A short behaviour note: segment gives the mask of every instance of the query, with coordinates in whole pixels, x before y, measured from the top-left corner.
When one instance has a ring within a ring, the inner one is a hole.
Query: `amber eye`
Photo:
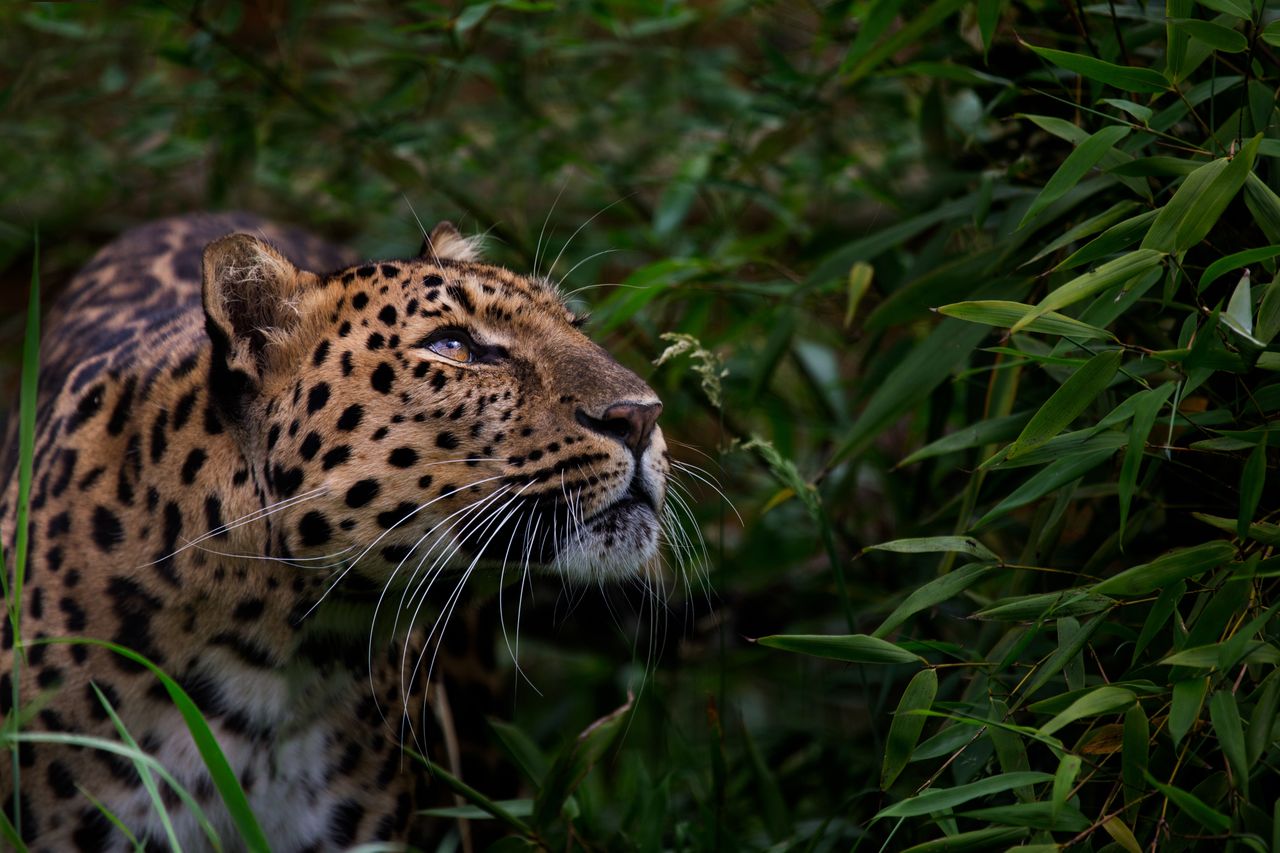
[[[427,348],[434,353],[448,359],[461,363],[470,363],[473,359],[471,345],[457,337],[449,336],[430,342]]]

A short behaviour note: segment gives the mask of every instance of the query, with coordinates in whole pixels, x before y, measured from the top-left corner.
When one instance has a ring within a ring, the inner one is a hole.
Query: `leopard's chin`
[[[613,581],[641,575],[658,554],[660,526],[657,512],[651,498],[630,492],[584,521],[562,542],[550,567],[551,571],[577,581]]]

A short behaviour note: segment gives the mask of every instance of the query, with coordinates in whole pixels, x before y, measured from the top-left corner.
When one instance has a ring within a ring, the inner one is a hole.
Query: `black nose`
[[[592,417],[580,408],[576,414],[578,422],[600,434],[614,438],[627,446],[635,455],[643,452],[648,446],[654,427],[663,407],[660,402],[644,404],[628,402],[614,403],[605,410],[600,418]]]

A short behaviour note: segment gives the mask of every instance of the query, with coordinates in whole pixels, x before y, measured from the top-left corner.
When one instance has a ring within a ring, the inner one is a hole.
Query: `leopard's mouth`
[[[636,508],[647,510],[648,514],[653,517],[655,524],[657,519],[657,508],[653,497],[643,484],[641,476],[637,473],[632,479],[627,491],[620,497],[585,520],[584,523],[591,524],[600,520],[606,520],[614,516],[623,515]]]

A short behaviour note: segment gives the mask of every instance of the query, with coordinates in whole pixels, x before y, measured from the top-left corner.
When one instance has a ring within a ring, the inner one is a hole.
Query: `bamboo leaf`
[[[1255,326],[1254,335],[1262,344],[1267,345],[1273,341],[1280,329],[1280,289],[1274,279],[1266,288],[1259,306]]]
[[[1136,838],[1126,824],[1118,817],[1112,817],[1103,822],[1103,828],[1126,853],[1142,853],[1142,849]]]
[[[1151,785],[1172,802],[1182,811],[1214,834],[1225,834],[1231,829],[1231,819],[1211,808],[1195,795],[1173,786],[1161,783],[1148,773],[1147,778]]]
[[[1019,332],[1040,316],[1075,303],[1097,294],[1113,286],[1127,282],[1159,266],[1165,256],[1164,252],[1145,247],[1123,255],[1073,279],[1050,293],[1037,305],[1034,311],[1026,315],[1011,327],[1011,332]]]
[[[1171,552],[1149,563],[1133,567],[1095,585],[1092,592],[1102,595],[1136,596],[1148,593],[1174,582],[1199,575],[1220,565],[1235,556],[1235,547],[1229,542],[1218,540]]]
[[[764,646],[797,653],[854,663],[881,664],[899,664],[910,663],[919,664],[923,662],[918,656],[880,638],[862,634],[849,635],[774,635],[759,638],[756,642]]]
[[[1136,701],[1136,695],[1130,690],[1118,687],[1104,686],[1094,690],[1076,700],[1067,708],[1055,716],[1038,730],[1043,735],[1051,735],[1068,725],[1079,720],[1115,712],[1127,708]]]
[[[844,327],[851,327],[859,306],[863,298],[869,289],[873,279],[874,269],[870,264],[864,261],[858,261],[852,264],[848,276],[846,313],[844,319]]]
[[[1095,80],[1125,91],[1154,94],[1169,89],[1169,84],[1163,75],[1153,69],[1117,65],[1089,56],[1035,46],[1024,41],[1021,43],[1052,64],[1090,79]]]
[[[1051,803],[1035,802],[1021,802],[1015,804],[971,810],[960,813],[960,817],[1007,826],[1021,826],[1052,831],[1077,833],[1088,827],[1091,823],[1078,809],[1066,804],[1055,813]]]
[[[1107,386],[1118,371],[1122,358],[1121,350],[1113,350],[1098,354],[1068,378],[1036,413],[1010,448],[1007,457],[1012,460],[1042,445],[1059,433],[1084,411]]]
[[[1065,270],[1099,261],[1136,243],[1143,238],[1156,218],[1158,211],[1150,210],[1111,226],[1096,238],[1073,253],[1056,266],[1054,270]]]
[[[1031,830],[1026,828],[1000,827],[993,827],[962,832],[925,842],[906,848],[902,853],[974,853],[1001,848],[1005,845],[1023,838],[1030,834]]]
[[[989,300],[955,303],[935,309],[943,315],[971,322],[1006,328],[1014,325],[1036,309],[1032,306],[1009,301]],[[1088,340],[1115,339],[1113,335],[1107,331],[1055,312],[1038,315],[1023,330]]]
[[[1145,789],[1144,781],[1149,759],[1150,735],[1148,719],[1140,703],[1135,703],[1126,710],[1123,726],[1123,744],[1121,760],[1121,772],[1124,785],[1124,796],[1127,809],[1132,809],[1138,803]]]
[[[887,424],[895,420],[910,407],[926,397],[961,364],[986,333],[984,328],[956,320],[948,319],[939,324],[925,340],[916,346],[881,382],[833,457],[833,462],[841,461],[865,449]]]
[[[995,605],[980,610],[972,616],[976,619],[998,621],[1037,621],[1064,616],[1090,615],[1115,605],[1114,599],[1091,594],[1086,588],[1050,593],[1043,593],[1005,599]]]
[[[1175,745],[1180,744],[1197,720],[1207,692],[1209,680],[1206,676],[1175,682],[1172,689],[1172,697],[1168,721],[1168,731]]]
[[[1205,164],[1186,177],[1170,200],[1160,211],[1141,245],[1141,249],[1175,253],[1185,251],[1201,242],[1216,223],[1228,204],[1238,193],[1251,171],[1261,138],[1260,134],[1251,140],[1231,159],[1221,158]]]
[[[1235,253],[1216,260],[1206,268],[1199,281],[1197,290],[1202,293],[1206,288],[1223,275],[1234,270],[1265,260],[1280,256],[1280,245],[1272,245]]]
[[[1105,448],[1093,452],[1058,460],[1048,465],[1004,498],[972,526],[973,530],[981,529],[1011,511],[1027,504],[1079,478],[1114,455],[1114,448]]]
[[[983,420],[957,430],[931,443],[907,456],[895,466],[900,468],[927,459],[958,451],[1011,439],[1016,436],[1030,419],[1031,412],[1020,412],[1014,414]]]
[[[870,636],[884,638],[913,615],[919,612],[949,599],[996,571],[998,568],[987,563],[971,563],[954,570],[934,580],[915,590],[889,614]]]
[[[1189,667],[1208,670],[1220,668],[1222,644],[1213,644],[1184,649],[1159,661],[1160,665]],[[1268,664],[1280,664],[1280,649],[1265,642],[1257,641],[1246,647],[1245,653],[1237,657],[1247,663]]]
[[[1067,799],[1081,769],[1082,761],[1080,757],[1071,753],[1066,753],[1060,758],[1059,766],[1055,774],[1051,797],[1051,813],[1055,818],[1064,811]]]
[[[983,561],[1000,562],[998,556],[975,538],[963,536],[939,536],[919,538],[901,539],[866,547],[865,551],[883,551],[897,553],[962,553]]]
[[[882,790],[888,790],[909,761],[927,720],[926,716],[910,713],[917,710],[930,710],[937,692],[937,673],[930,668],[919,671],[908,684],[901,698],[891,723],[886,743],[880,783]]]
[[[881,810],[874,819],[893,817],[914,817],[952,808],[977,798],[989,796],[1023,786],[1051,782],[1054,777],[1047,773],[1029,771],[1000,774],[951,788],[931,789]]]
[[[1129,134],[1130,128],[1120,125],[1110,125],[1089,136],[1078,145],[1049,179],[1029,208],[1018,227],[1022,227],[1037,214],[1072,188],[1119,142]]]
[[[1252,16],[1249,0],[1197,0],[1199,4],[1213,11],[1229,15],[1242,20],[1249,20]]]
[[[1218,51],[1226,53],[1237,53],[1245,51],[1248,46],[1248,41],[1242,33],[1228,27],[1210,21],[1195,19],[1178,19],[1170,22],[1177,28],[1199,41]]]
[[[1137,400],[1129,433],[1129,439],[1117,484],[1120,513],[1119,520],[1119,541],[1123,542],[1132,498],[1147,440],[1159,412],[1172,394],[1176,386],[1170,382],[1135,395]]]
[[[1221,689],[1214,692],[1210,700],[1210,718],[1221,749],[1231,771],[1233,779],[1233,786],[1247,797],[1250,764],[1247,759],[1247,752],[1243,724],[1235,697],[1228,689]]]
[[[1258,697],[1253,709],[1247,734],[1246,749],[1247,766],[1253,767],[1270,747],[1276,718],[1280,712],[1280,670],[1273,670],[1263,681],[1257,693]]]
[[[1239,491],[1239,512],[1237,520],[1236,535],[1244,539],[1249,533],[1252,519],[1256,512],[1263,492],[1266,474],[1266,435],[1264,431],[1260,440],[1251,453],[1242,470]]]

